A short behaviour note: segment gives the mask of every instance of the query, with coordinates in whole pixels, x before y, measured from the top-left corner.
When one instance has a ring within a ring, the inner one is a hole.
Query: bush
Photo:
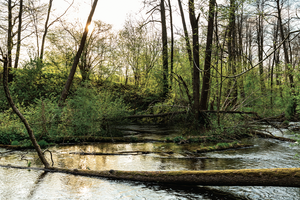
[[[101,92],[97,92],[94,88],[91,87],[90,83],[85,83],[82,87],[78,88],[73,97],[68,100],[65,108],[62,115],[62,119],[65,123],[65,126],[69,127],[68,131],[75,135],[88,135],[86,134],[106,136],[110,133],[111,129],[111,125],[116,124],[122,123],[124,121],[124,117],[128,114],[128,107],[121,98],[117,98],[106,91]]]
[[[17,141],[13,141],[12,140],[11,145],[19,145],[19,142]]]
[[[47,99],[39,99],[34,101],[36,102],[22,111],[29,122],[38,140],[53,141],[57,138],[61,138],[77,136],[111,136],[112,132],[112,125],[121,123],[124,121],[124,117],[128,114],[128,108],[121,98],[117,98],[109,93],[107,92],[97,92],[89,83],[85,83],[82,87],[79,87],[77,91],[67,100],[65,106],[62,108],[58,107],[57,102],[55,97]]]

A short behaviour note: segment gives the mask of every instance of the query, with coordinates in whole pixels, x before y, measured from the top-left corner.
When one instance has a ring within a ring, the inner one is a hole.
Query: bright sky
[[[92,20],[100,20],[106,23],[113,25],[113,28],[117,30],[122,28],[125,20],[130,13],[134,15],[140,11],[143,5],[141,0],[99,0]],[[74,4],[72,9],[68,11],[68,18],[80,18],[85,25],[86,21],[90,12],[92,0],[74,0]],[[63,12],[69,5],[61,0],[53,0],[53,7],[55,10],[56,15]],[[70,2],[72,1],[68,0]]]

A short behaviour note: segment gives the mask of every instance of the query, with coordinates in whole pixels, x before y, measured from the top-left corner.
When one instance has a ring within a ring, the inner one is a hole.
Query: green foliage
[[[20,141],[21,147],[29,148],[33,148],[33,147],[32,143],[30,139],[27,139]]]
[[[167,142],[172,142],[172,139],[170,137],[166,137],[165,140]]]
[[[226,148],[230,147],[230,144],[226,143],[217,143],[216,146],[216,148]]]
[[[44,98],[60,97],[59,96],[67,78],[68,74],[64,72],[53,70],[53,66],[48,63],[44,62],[43,63],[38,59],[36,60],[31,60],[23,65],[23,68],[19,69],[13,69],[11,70],[14,77],[13,82],[9,83],[9,88],[10,92],[15,104],[20,104],[23,106],[28,106],[32,104],[36,99]],[[9,108],[4,92],[1,88],[0,93],[0,111],[3,111]],[[77,77],[75,76],[72,87],[69,93],[71,94],[75,91],[78,86],[79,82]],[[2,87],[2,80],[0,84]]]
[[[19,142],[17,141],[13,141],[12,140],[11,145],[19,145]]]
[[[44,140],[39,140],[41,141],[38,141],[39,146],[42,148],[44,148],[50,145],[49,143]]]
[[[186,139],[182,136],[177,136],[173,138],[173,142],[175,143],[179,143],[179,142],[184,140]]]
[[[111,125],[119,123],[123,121],[128,112],[128,106],[126,106],[122,98],[117,98],[112,95],[107,91],[99,92],[99,93],[92,87],[90,83],[86,83],[76,91],[72,98],[67,101],[67,105],[63,108],[62,119],[65,123],[64,125],[69,127],[68,130],[70,132],[74,135],[85,135],[89,134],[94,135],[109,136],[108,134],[111,130]]]
[[[130,137],[130,141],[135,142],[136,142],[138,138],[136,137]]]
[[[13,111],[10,109],[0,113],[0,143],[3,144],[9,145],[13,141],[20,141],[25,139],[28,138],[27,133],[24,126],[23,125],[16,115],[14,115]]]
[[[98,91],[89,83],[85,83],[66,101],[66,105],[62,108],[58,107],[56,97],[52,96],[33,100],[32,104],[25,106],[17,103],[17,106],[23,114],[31,126],[35,135],[41,146],[47,146],[49,141],[63,140],[63,138],[68,137],[85,136],[110,136],[120,133],[113,129],[113,125],[121,123],[125,121],[125,117],[129,114],[129,107],[126,105],[121,97],[117,97],[106,91]],[[11,109],[0,112],[0,143],[5,144],[11,144],[12,141],[19,141],[22,146],[27,147],[31,147],[31,142],[28,137],[27,132],[24,126],[17,116]]]

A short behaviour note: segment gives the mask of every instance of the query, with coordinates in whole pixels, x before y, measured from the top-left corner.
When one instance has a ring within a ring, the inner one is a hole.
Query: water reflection
[[[50,148],[53,154],[55,167],[88,169],[95,170],[109,170],[111,169],[120,170],[192,170],[231,169],[260,168],[293,167],[299,167],[299,160],[293,157],[300,149],[298,146],[291,147],[289,142],[276,141],[271,139],[262,139],[258,138],[245,141],[249,144],[254,144],[254,148],[248,148],[237,150],[220,151],[197,155],[195,158],[187,159],[187,156],[194,156],[189,153],[200,147],[197,145],[179,145],[160,143],[115,144],[105,143],[90,145],[86,145],[55,147]],[[300,188],[266,187],[189,187],[169,185],[163,185],[139,183],[128,181],[116,181],[103,178],[85,177],[56,173],[44,173],[40,171],[32,171],[0,168],[0,197],[4,199],[300,199]],[[28,159],[32,162],[32,166],[42,166],[33,150],[26,153],[26,160],[20,160],[25,152],[19,151],[14,152],[0,153],[0,164],[22,165],[26,167]],[[160,153],[135,155],[118,156],[104,155],[106,156],[91,155],[69,154],[71,152],[100,152],[104,153],[121,152],[126,151],[149,151],[154,152],[171,151],[175,153],[167,154]],[[0,152],[6,152],[3,148]],[[49,160],[50,155],[46,154]]]

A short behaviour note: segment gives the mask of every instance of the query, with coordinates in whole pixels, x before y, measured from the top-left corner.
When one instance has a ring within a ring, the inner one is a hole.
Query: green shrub
[[[38,143],[41,148],[43,148],[49,146],[49,143],[44,140],[40,140]]]
[[[173,140],[175,144],[176,143],[177,143],[183,140],[184,140],[186,139],[182,136],[176,136],[176,138],[175,136]]]
[[[17,141],[13,141],[12,140],[11,145],[19,145],[19,142]]]
[[[114,124],[118,124],[123,122],[126,115],[128,115],[128,107],[121,98],[117,98],[109,93],[105,91],[101,92],[97,92],[89,83],[85,83],[82,87],[78,88],[73,97],[68,100],[66,105],[62,113],[62,120],[67,128],[69,133],[71,133],[74,135],[94,135],[109,136],[111,133],[111,126]]]

